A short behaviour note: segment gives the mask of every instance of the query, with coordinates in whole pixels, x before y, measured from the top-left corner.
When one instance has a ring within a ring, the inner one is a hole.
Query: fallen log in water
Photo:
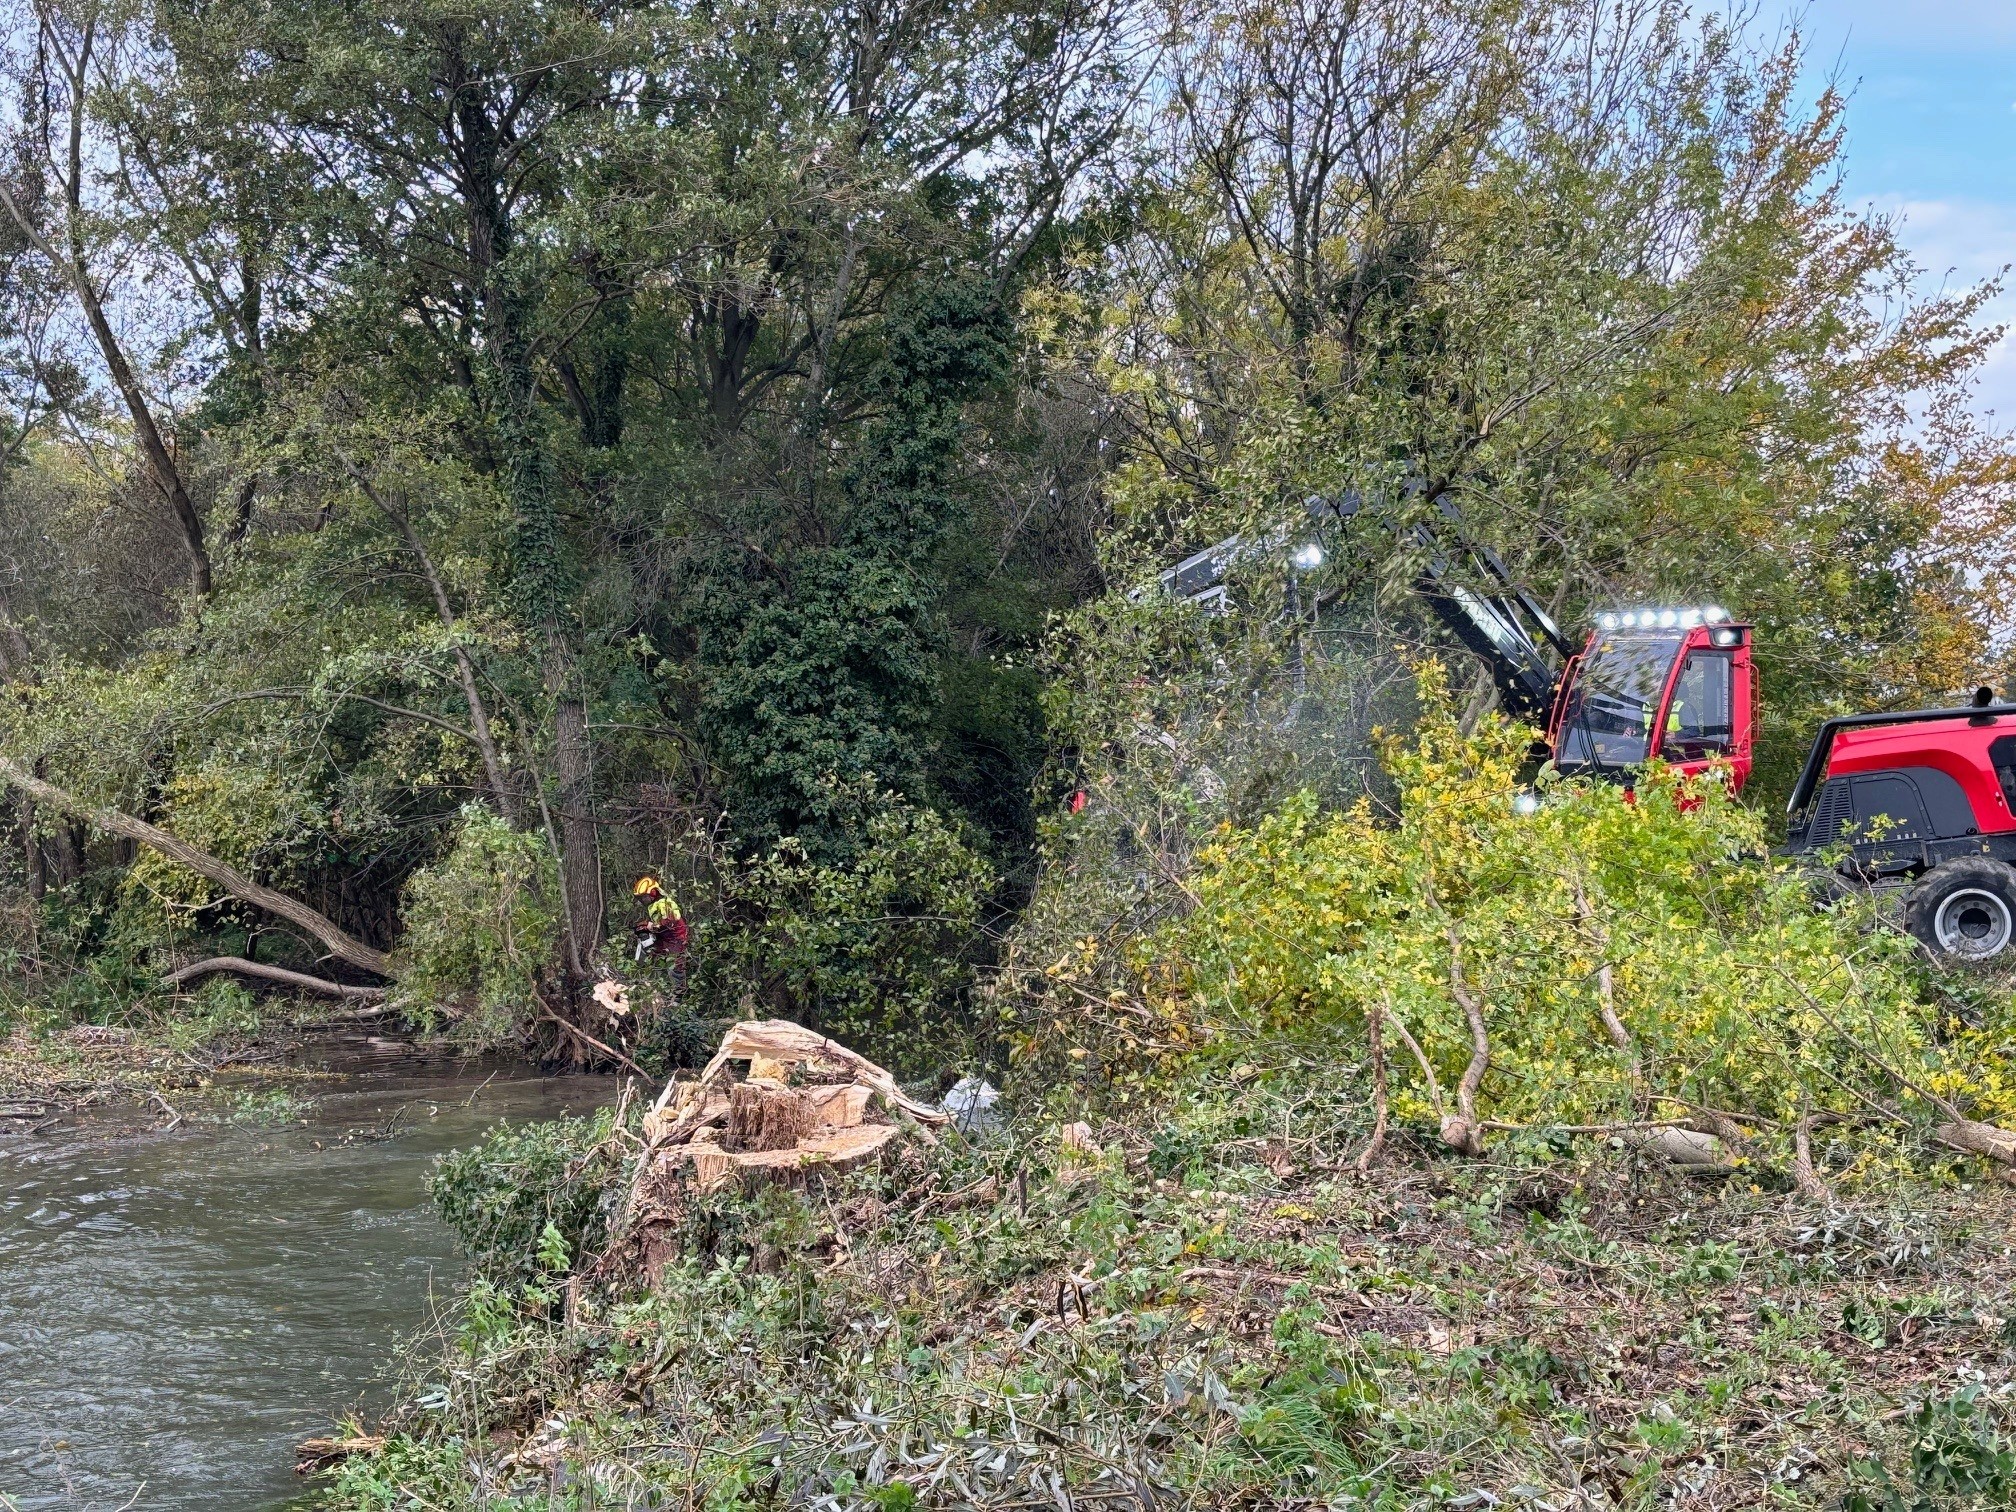
[[[379,999],[385,995],[384,987],[343,984],[309,974],[233,956],[205,958],[164,975],[163,985],[179,987],[208,974],[226,972],[271,981],[305,990],[348,999]]]
[[[300,1442],[296,1447],[295,1474],[305,1476],[327,1471],[353,1455],[379,1452],[387,1441],[381,1436],[357,1435],[343,1438],[325,1437],[311,1437]]]
[[[247,878],[227,862],[154,825],[114,809],[96,806],[38,777],[13,759],[0,755],[0,780],[19,788],[51,808],[77,816],[96,827],[146,845],[224,889],[233,896],[291,922],[317,938],[331,954],[363,970],[389,977],[394,975],[389,956],[355,938],[324,915],[296,899]]]

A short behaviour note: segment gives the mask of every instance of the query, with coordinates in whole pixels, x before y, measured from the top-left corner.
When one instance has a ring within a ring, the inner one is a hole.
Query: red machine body
[[[1855,716],[1825,723],[1791,798],[1790,850],[1803,851],[1845,845],[1848,862],[1873,876],[1924,872],[1958,857],[1987,855],[2001,861],[2016,861],[2016,708],[1980,699],[1971,706]]]
[[[1733,790],[1741,790],[1753,767],[1758,697],[1751,626],[1722,619],[1681,624],[1679,611],[1647,617],[1652,623],[1598,627],[1562,670],[1546,727],[1547,744],[1557,767],[1568,774],[1625,779],[1647,760],[1658,757],[1685,774],[1724,773]]]
[[[1990,689],[1982,688],[1968,707],[1848,716],[1824,723],[1789,801],[1789,852],[1834,852],[1839,871],[1866,884],[1906,885],[1905,923],[1935,953],[1976,961],[2000,956],[2016,945],[2016,769],[2016,706],[1994,703]]]

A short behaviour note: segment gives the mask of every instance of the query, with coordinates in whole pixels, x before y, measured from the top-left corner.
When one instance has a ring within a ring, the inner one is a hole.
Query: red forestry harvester
[[[1978,961],[2002,955],[2016,942],[2016,723],[2016,705],[1994,703],[1992,690],[1983,687],[1969,706],[1840,717],[1823,723],[1788,802],[1790,852],[1838,851],[1840,869],[1860,882],[1905,888],[1905,921],[1914,935],[1937,953]]]
[[[1714,606],[1640,609],[1601,614],[1578,650],[1490,549],[1465,541],[1455,511],[1444,501],[1441,526],[1416,525],[1412,532],[1426,559],[1415,589],[1445,627],[1489,668],[1506,712],[1545,731],[1546,756],[1565,774],[1626,783],[1645,762],[1658,757],[1686,775],[1720,772],[1740,792],[1753,767],[1758,687],[1752,659],[1753,629]],[[1829,853],[1846,881],[1905,889],[1905,920],[1914,935],[1936,953],[1971,960],[1994,958],[2016,946],[2016,704],[1996,704],[1985,687],[1970,706],[1843,717],[1823,723],[1790,799],[1788,854]],[[1260,552],[1235,537],[1186,560],[1162,576],[1164,588],[1215,609],[1227,605],[1225,575],[1234,562]],[[1310,503],[1317,524],[1351,519],[1364,507],[1356,493]],[[1319,542],[1292,549],[1290,563],[1308,571],[1324,560]]]

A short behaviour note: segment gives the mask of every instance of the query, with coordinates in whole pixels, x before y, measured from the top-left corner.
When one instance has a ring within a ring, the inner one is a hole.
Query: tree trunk
[[[175,518],[190,560],[191,587],[199,598],[208,598],[212,588],[211,564],[200,519],[143,392],[82,265],[73,269],[73,282],[106,366],[127,406],[155,485]]]
[[[65,158],[67,174],[51,159],[48,166],[56,174],[63,193],[66,247],[60,251],[4,185],[0,185],[0,201],[19,229],[62,274],[77,297],[94,340],[132,420],[153,481],[174,516],[189,555],[192,587],[200,599],[211,593],[211,568],[202,523],[137,377],[111,325],[89,271],[82,209],[83,131],[97,21],[95,14],[81,29],[74,56],[55,50],[70,89]]]
[[[563,546],[563,524],[554,505],[555,469],[541,415],[533,346],[533,296],[526,285],[501,275],[514,246],[502,120],[518,106],[504,104],[471,69],[464,54],[464,24],[458,21],[439,30],[439,74],[448,86],[456,140],[455,178],[465,211],[471,281],[480,317],[481,355],[495,384],[492,432],[514,518],[509,589],[522,623],[537,629],[545,641],[544,680],[553,709],[558,846],[570,995],[601,942],[602,904],[598,837],[592,813],[592,773],[587,714],[566,635],[573,619],[572,581]]]
[[[201,960],[173,971],[163,978],[165,984],[179,987],[202,976],[220,972],[229,972],[342,998],[375,999],[384,997],[384,988],[342,984],[284,968],[237,957],[216,957]]]
[[[335,958],[389,979],[395,976],[387,955],[354,938],[322,914],[292,898],[252,881],[227,863],[153,825],[116,810],[91,806],[80,798],[30,773],[11,758],[0,757],[0,777],[50,807],[75,815],[104,830],[147,845],[202,876],[239,899],[292,922],[318,939]]]
[[[366,473],[340,451],[337,459],[370,503],[400,532],[428,582],[441,625],[449,637],[459,683],[470,719],[470,736],[478,748],[489,785],[501,816],[515,828],[523,819],[516,792],[510,786],[472,660],[460,637],[458,619],[444,581],[405,509],[396,507],[378,491]]]
[[[557,796],[561,837],[561,880],[570,941],[570,964],[576,976],[585,976],[602,940],[604,906],[600,870],[598,829],[593,816],[592,758],[588,735],[586,706],[565,670],[569,684],[554,688]]]
[[[1473,1157],[1483,1155],[1481,1125],[1474,1101],[1492,1061],[1483,1002],[1466,982],[1463,973],[1461,935],[1453,921],[1446,927],[1451,953],[1449,976],[1452,995],[1463,1010],[1472,1040],[1472,1054],[1456,1089],[1457,1113],[1441,1119],[1441,1135],[1446,1143]]]
[[[75,824],[66,820],[54,826],[49,834],[45,852],[53,866],[54,880],[59,887],[67,887],[81,880],[85,870],[84,853],[85,838]]]
[[[23,847],[27,889],[31,899],[39,903],[46,896],[46,871],[44,854],[40,839],[35,830],[35,812],[33,800],[24,793],[16,798],[19,831]]]

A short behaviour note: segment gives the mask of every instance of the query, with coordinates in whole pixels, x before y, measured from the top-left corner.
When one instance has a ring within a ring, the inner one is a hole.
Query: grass
[[[800,1192],[782,1188],[697,1201],[682,1218],[679,1258],[655,1284],[600,1280],[554,1229],[529,1273],[479,1282],[448,1335],[420,1353],[385,1451],[350,1462],[327,1493],[340,1506],[1325,1508],[1846,1506],[1891,1512],[2008,1504],[2016,1489],[2007,1436],[2016,1404],[2016,1193],[1945,1167],[1823,1212],[1739,1180],[1687,1176],[1602,1144],[1508,1146],[1481,1163],[1443,1157],[1427,1137],[1405,1138],[1365,1177],[1352,1168],[1358,1114],[1348,1085],[1316,1090],[1284,1071],[1243,1085],[1194,1083],[1145,1120],[1104,1128],[1097,1156],[1078,1157],[1033,1117],[992,1144],[913,1148],[883,1170]]]

